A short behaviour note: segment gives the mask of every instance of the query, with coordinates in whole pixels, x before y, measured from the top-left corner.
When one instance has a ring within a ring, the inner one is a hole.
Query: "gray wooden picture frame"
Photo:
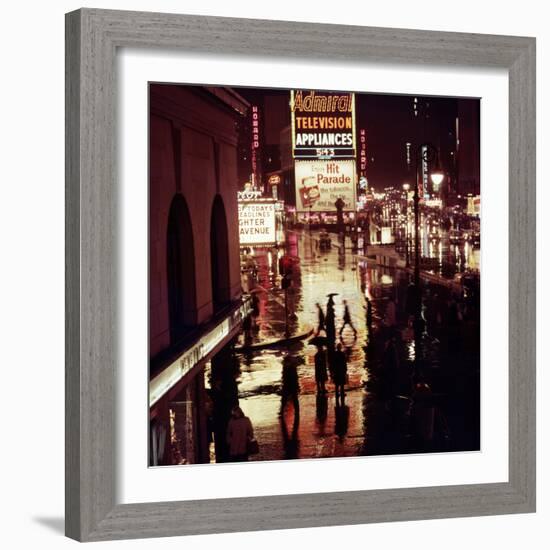
[[[82,9],[66,15],[66,535],[84,541],[307,527],[452,517],[535,512],[535,467],[535,38],[375,28],[350,26],[87,9]],[[274,57],[503,68],[509,70],[509,481],[500,483],[172,502],[125,504],[115,503],[115,395],[117,351],[116,265],[117,195],[115,144],[115,56],[120,47],[167,48],[198,52],[264,56],[267,62]]]

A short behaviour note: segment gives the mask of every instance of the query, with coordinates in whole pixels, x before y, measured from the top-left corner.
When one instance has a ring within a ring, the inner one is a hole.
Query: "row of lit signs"
[[[356,160],[355,105],[355,97],[353,93],[306,90],[291,90],[291,128],[295,178],[296,208],[297,212],[326,212],[335,211],[338,198],[343,201],[345,211],[355,211],[356,197]]]

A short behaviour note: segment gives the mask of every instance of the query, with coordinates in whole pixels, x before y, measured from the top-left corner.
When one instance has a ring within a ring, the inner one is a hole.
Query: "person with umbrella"
[[[319,303],[316,303],[316,305],[318,316],[318,326],[316,334],[318,335],[323,329],[326,333],[325,320],[325,315],[322,308]]]
[[[331,293],[327,295],[329,299],[327,300],[326,315],[325,325],[326,327],[326,334],[328,339],[331,344],[334,343],[335,339],[336,330],[335,325],[335,320],[334,301],[333,297],[337,295],[337,293]]]

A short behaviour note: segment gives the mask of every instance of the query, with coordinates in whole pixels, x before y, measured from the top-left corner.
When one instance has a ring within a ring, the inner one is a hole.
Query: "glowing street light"
[[[444,174],[443,173],[440,169],[436,169],[436,170],[432,172],[430,176],[436,190],[438,190],[444,178]]]

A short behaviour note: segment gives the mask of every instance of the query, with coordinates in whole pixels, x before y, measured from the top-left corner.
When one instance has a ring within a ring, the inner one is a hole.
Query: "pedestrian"
[[[316,306],[318,314],[318,322],[317,335],[324,329],[326,333],[325,319],[325,315],[322,308],[319,303],[316,303]]]
[[[248,460],[250,443],[254,441],[254,434],[252,424],[249,418],[245,416],[242,410],[239,406],[235,406],[232,410],[231,418],[228,423],[227,432],[227,441],[229,453],[229,462],[239,462]]]
[[[326,311],[325,328],[328,341],[332,344],[334,343],[336,330],[335,325],[335,321],[334,300],[331,294],[327,303]]]
[[[349,325],[351,329],[352,329],[354,333],[354,337],[357,338],[357,331],[354,326],[351,319],[351,316],[348,305],[346,300],[343,300],[344,307],[343,322],[343,323],[340,329],[340,338],[346,325]]]
[[[314,359],[315,363],[315,376],[318,393],[325,393],[326,391],[325,384],[328,378],[327,373],[327,360],[325,351],[323,347],[319,346],[318,350],[315,355]]]
[[[342,350],[342,346],[339,342],[332,356],[333,366],[333,380],[335,387],[336,404],[338,404],[339,397],[342,405],[344,404],[345,392],[344,386],[345,386],[347,375],[347,361],[345,353]]]

